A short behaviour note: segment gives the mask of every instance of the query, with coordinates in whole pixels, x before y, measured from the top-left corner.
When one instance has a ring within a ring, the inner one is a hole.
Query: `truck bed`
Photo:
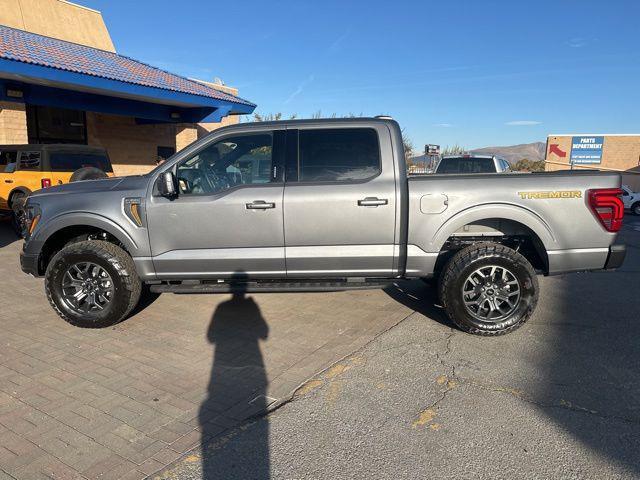
[[[591,171],[563,171],[534,173],[410,176],[408,180],[409,206],[406,274],[433,269],[439,253],[447,241],[453,238],[517,235],[533,233],[544,250],[547,274],[603,268],[616,235],[605,230],[588,205],[587,190],[599,188],[620,188],[621,182],[620,174]]]

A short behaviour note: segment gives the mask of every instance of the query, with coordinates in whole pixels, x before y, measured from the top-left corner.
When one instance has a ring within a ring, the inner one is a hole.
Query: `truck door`
[[[17,166],[17,151],[3,148],[0,151],[0,210],[8,209],[8,203],[9,195],[15,186],[14,185],[14,177],[13,173]]]
[[[237,274],[245,274],[251,277],[283,277],[285,273],[282,196],[283,186],[282,164],[284,159],[284,131],[257,131],[253,128],[244,133],[237,132],[211,141],[172,167],[178,180],[178,197],[173,199],[151,195],[147,203],[149,231],[152,258],[156,273],[160,279],[213,278],[227,278]]]
[[[389,139],[389,131],[385,125],[365,126],[329,127],[325,124],[287,131],[287,174],[284,195],[284,221],[287,273],[290,278],[301,277],[389,276],[393,273],[396,238],[396,191],[392,149]]]

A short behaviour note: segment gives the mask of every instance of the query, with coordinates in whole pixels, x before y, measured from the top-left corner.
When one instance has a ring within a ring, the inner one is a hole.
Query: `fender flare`
[[[15,193],[23,193],[27,196],[29,196],[32,192],[31,190],[25,187],[18,186],[13,189],[9,194],[7,199],[7,203],[10,208],[12,207],[12,198]]]
[[[513,221],[524,225],[535,233],[547,251],[558,249],[557,241],[551,228],[544,219],[534,212],[522,206],[506,203],[488,203],[470,207],[455,214],[440,226],[431,239],[430,251],[439,252],[449,237],[456,231],[466,225],[478,221],[490,219],[500,219]]]
[[[52,235],[61,230],[68,227],[81,226],[87,226],[100,229],[110,234],[123,244],[128,252],[133,255],[138,250],[138,246],[124,228],[106,217],[92,213],[84,212],[71,212],[55,217],[48,221],[38,229],[37,238],[44,245]]]

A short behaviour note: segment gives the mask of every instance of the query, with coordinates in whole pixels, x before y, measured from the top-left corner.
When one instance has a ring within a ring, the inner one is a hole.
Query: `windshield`
[[[496,171],[493,158],[463,157],[446,157],[448,158],[443,158],[438,166],[436,173],[452,174],[457,173],[465,174],[470,173],[495,173]]]

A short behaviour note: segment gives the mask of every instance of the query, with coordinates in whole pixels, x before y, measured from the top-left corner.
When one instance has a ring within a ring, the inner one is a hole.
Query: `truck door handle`
[[[266,202],[262,200],[256,200],[256,201],[249,203],[246,204],[246,209],[262,210],[275,208],[275,203],[270,202]]]
[[[9,184],[14,182],[12,181],[14,180],[9,179],[5,179],[4,182]]]
[[[385,199],[379,199],[376,197],[367,197],[358,201],[358,206],[372,207],[376,207],[382,205],[387,205],[389,200]]]

